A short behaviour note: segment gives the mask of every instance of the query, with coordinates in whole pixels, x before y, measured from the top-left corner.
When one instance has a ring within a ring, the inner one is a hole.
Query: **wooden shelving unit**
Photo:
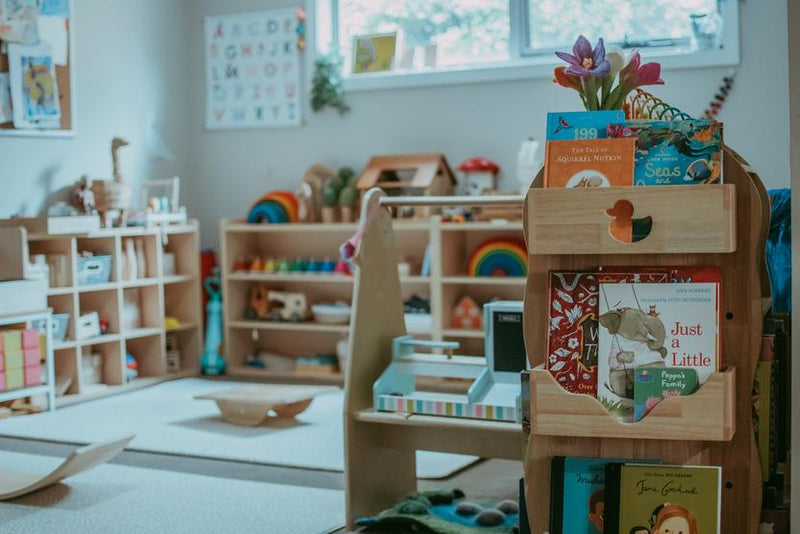
[[[42,364],[42,375],[44,383],[37,385],[30,385],[22,388],[0,391],[0,402],[4,402],[29,397],[42,395],[47,398],[48,410],[53,411],[56,406],[55,402],[54,365],[52,338],[49,331],[45,334],[46,354],[45,360]],[[49,330],[53,312],[49,309],[36,311],[10,314],[0,314],[0,330],[30,327],[33,321],[44,320]]]
[[[55,377],[72,376],[72,383],[64,396],[57,399],[57,405],[62,406],[142,387],[164,380],[199,374],[202,315],[199,263],[199,239],[196,221],[185,225],[177,225],[159,229],[126,228],[105,230],[89,235],[66,235],[28,234],[30,254],[63,254],[67,257],[68,285],[61,287],[51,287],[48,292],[48,303],[55,313],[70,313],[66,340],[53,342]],[[108,283],[79,285],[77,277],[77,257],[83,249],[112,257],[111,277]],[[146,258],[147,278],[123,280],[123,238],[141,239]],[[180,371],[167,373],[164,316],[178,317],[182,326],[174,330],[181,352]],[[109,333],[86,339],[76,339],[76,322],[79,315],[95,310],[109,322]],[[87,387],[81,375],[83,359],[93,353],[102,355],[104,387]],[[139,299],[140,324],[137,328],[126,328],[123,319],[123,301],[126,296]],[[125,380],[125,354],[134,355],[139,365],[139,378],[130,383]],[[175,254],[176,275],[163,276],[163,255],[165,251]]]
[[[260,371],[243,366],[246,356],[261,349],[286,356],[296,357],[335,352],[336,343],[348,336],[349,326],[318,324],[310,321],[295,324],[245,320],[244,315],[250,287],[257,283],[279,290],[304,292],[310,304],[323,301],[353,301],[354,276],[338,274],[233,272],[232,268],[237,258],[267,257],[293,259],[297,258],[338,259],[340,245],[357,231],[356,223],[256,225],[237,220],[226,220],[221,223],[221,260],[224,288],[224,309],[225,351],[231,376],[241,376],[243,371]],[[483,355],[483,331],[461,331],[451,328],[451,311],[460,297],[466,294],[483,303],[494,298],[522,300],[526,278],[479,278],[467,276],[465,270],[470,253],[487,239],[502,237],[522,238],[522,223],[505,221],[456,223],[444,222],[438,216],[423,220],[393,220],[392,225],[396,247],[392,259],[411,262],[411,274],[399,277],[403,302],[415,294],[431,300],[431,326],[423,330],[411,328],[412,334],[433,339],[459,341],[462,345],[461,354]],[[295,379],[312,383],[343,383],[343,374],[329,375],[297,375]],[[425,248],[431,244],[431,276],[419,276]],[[273,376],[262,370],[258,375],[270,380]]]
[[[735,152],[724,149],[724,185],[709,185],[558,190],[542,189],[540,175],[529,192],[525,205],[526,241],[532,260],[525,295],[525,342],[531,366],[531,430],[525,458],[526,499],[531,533],[541,534],[549,529],[550,467],[553,456],[653,459],[672,465],[713,465],[722,467],[721,532],[728,534],[751,534],[757,531],[761,505],[761,479],[752,420],[752,389],[761,340],[763,304],[769,295],[764,279],[764,241],[770,211],[762,184]],[[720,371],[713,374],[694,395],[665,399],[639,423],[623,424],[613,420],[595,397],[566,392],[543,367],[547,341],[548,273],[555,270],[592,270],[599,266],[718,265],[721,275]],[[653,231],[639,243],[625,244],[612,239],[605,210],[619,200],[629,200],[638,214],[653,216]]]

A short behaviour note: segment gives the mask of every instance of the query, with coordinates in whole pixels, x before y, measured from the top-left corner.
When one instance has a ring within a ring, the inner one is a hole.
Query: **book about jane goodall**
[[[694,368],[700,385],[718,369],[719,325],[718,283],[670,283],[636,284],[618,283],[613,284],[600,284],[598,350],[598,399],[614,417],[623,422],[634,422],[634,395],[635,373],[637,369]]]
[[[634,464],[617,464],[611,463],[606,466],[605,534],[720,534],[721,467],[713,466],[669,466]]]

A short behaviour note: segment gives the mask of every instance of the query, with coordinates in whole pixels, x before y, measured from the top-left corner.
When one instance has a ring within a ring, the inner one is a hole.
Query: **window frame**
[[[509,61],[468,65],[430,70],[396,72],[364,73],[344,77],[344,87],[346,91],[362,91],[492,82],[552,78],[553,68],[562,63],[551,52],[528,48],[527,0],[509,0],[510,31],[509,40]],[[721,0],[724,33],[721,47],[715,50],[687,52],[679,47],[656,47],[639,49],[644,61],[659,61],[664,70],[738,66],[740,59],[739,0]],[[317,55],[323,54],[339,46],[338,0],[311,0],[309,12],[310,26],[316,29],[310,37],[309,49],[314,50]],[[325,5],[329,6],[331,28],[320,28],[324,21],[318,16],[320,8]],[[319,35],[329,34],[330,39],[320,40]]]

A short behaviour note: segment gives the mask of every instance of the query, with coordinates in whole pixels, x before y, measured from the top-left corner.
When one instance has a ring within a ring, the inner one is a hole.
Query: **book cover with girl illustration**
[[[605,532],[615,534],[720,534],[721,468],[716,466],[669,466],[609,463],[606,467],[605,514]]]

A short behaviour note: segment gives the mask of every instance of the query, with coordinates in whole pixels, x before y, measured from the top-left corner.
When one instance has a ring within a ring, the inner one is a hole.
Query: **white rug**
[[[318,395],[309,408],[297,417],[297,421],[287,426],[265,425],[255,428],[236,426],[223,421],[214,402],[192,399],[199,394],[229,389],[241,383],[203,380],[191,378],[168,382],[133,392],[84,403],[46,413],[0,420],[0,435],[75,444],[84,444],[111,439],[128,434],[137,434],[128,449],[171,454],[333,471],[344,471],[343,434],[343,392]],[[421,451],[417,455],[417,474],[419,478],[445,478],[477,461],[478,457]]]
[[[106,464],[66,480],[62,483],[14,500],[0,503],[0,523],[4,534],[101,532],[128,533],[176,533],[265,532],[287,534],[313,534],[327,533],[343,526],[345,522],[345,499],[343,491],[271,484]],[[0,451],[0,464],[21,470],[46,472],[60,462],[61,458]]]

